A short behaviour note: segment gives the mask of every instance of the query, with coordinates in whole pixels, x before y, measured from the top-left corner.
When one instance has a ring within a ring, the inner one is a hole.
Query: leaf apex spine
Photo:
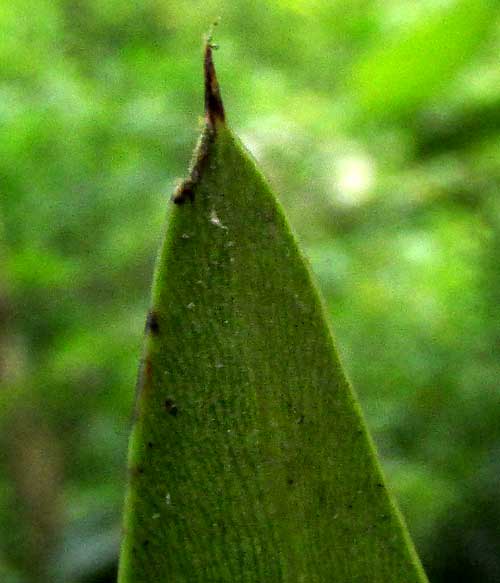
[[[207,122],[213,129],[217,122],[225,123],[225,113],[213,60],[213,50],[214,46],[209,39],[205,44],[204,59],[205,94],[205,113]]]

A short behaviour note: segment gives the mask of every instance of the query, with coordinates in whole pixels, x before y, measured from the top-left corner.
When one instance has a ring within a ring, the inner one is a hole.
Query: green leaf
[[[126,503],[119,583],[198,582],[422,582],[426,580],[402,521],[386,489],[360,410],[341,368],[316,288],[278,203],[251,158],[226,125],[210,48],[207,44],[205,60],[206,82],[206,126],[196,151],[190,175],[177,190],[169,210],[167,228],[155,275],[129,458],[130,481]]]

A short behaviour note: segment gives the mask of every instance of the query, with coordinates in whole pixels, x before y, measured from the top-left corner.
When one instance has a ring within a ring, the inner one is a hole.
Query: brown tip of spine
[[[204,64],[205,80],[205,111],[207,122],[214,128],[216,121],[225,122],[225,114],[217,78],[213,61],[212,53],[213,47],[210,41],[208,41],[205,46]]]

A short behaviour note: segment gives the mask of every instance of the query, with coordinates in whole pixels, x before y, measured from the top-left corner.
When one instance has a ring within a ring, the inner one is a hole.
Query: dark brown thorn
[[[215,127],[216,121],[224,122],[225,118],[225,115],[218,82],[213,61],[212,52],[213,46],[210,40],[207,40],[205,47],[204,65],[205,79],[205,113],[207,121],[212,127]]]
[[[176,189],[172,197],[173,203],[180,205],[184,204],[187,200],[194,201],[194,192],[193,188],[194,186],[194,182],[192,179],[188,178],[179,185]]]
[[[145,328],[146,333],[150,333],[153,335],[157,335],[160,329],[159,324],[158,316],[156,312],[150,311],[147,316]]]

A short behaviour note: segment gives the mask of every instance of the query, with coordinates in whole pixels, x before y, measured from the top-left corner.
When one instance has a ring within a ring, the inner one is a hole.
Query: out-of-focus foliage
[[[309,2],[300,0],[255,2],[248,0],[190,2],[101,0],[13,0],[0,7],[0,356],[1,391],[0,580],[9,583],[41,581],[98,582],[113,581],[125,479],[126,443],[154,258],[170,191],[185,171],[198,131],[197,118],[202,112],[201,37],[220,14],[218,70],[229,119],[271,179],[307,251],[330,308],[339,346],[382,454],[388,478],[402,506],[432,582],[499,581],[500,465],[499,381],[500,377],[500,135],[500,10],[493,0]]]

